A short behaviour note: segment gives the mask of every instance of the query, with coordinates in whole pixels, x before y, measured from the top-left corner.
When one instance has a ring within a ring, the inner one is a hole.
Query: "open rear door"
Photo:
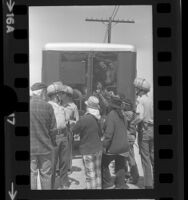
[[[126,98],[130,100],[134,105],[135,101],[135,90],[133,84],[134,80],[136,76],[136,53],[134,52],[130,52],[126,51],[128,52],[96,52],[93,58],[93,67],[92,86],[92,90],[95,91],[96,90],[98,85],[101,84],[103,88],[103,89],[107,89],[108,91],[112,91],[116,94],[124,94]]]
[[[119,66],[118,64],[117,81],[117,87],[118,93],[121,93],[125,95],[127,99],[129,99],[133,102],[131,103],[135,103],[135,89],[133,83],[137,73],[136,70],[136,52],[119,52],[118,55],[118,60]]]

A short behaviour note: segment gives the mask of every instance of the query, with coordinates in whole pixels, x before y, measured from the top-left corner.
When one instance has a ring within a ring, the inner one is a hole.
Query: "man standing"
[[[120,98],[117,96],[113,96],[115,97],[111,97],[111,99],[109,103],[110,107],[109,112],[107,115],[106,122],[104,126],[103,145],[104,150],[103,152],[102,161],[103,183],[103,189],[113,189],[115,185],[117,189],[126,189],[130,188],[128,186],[125,182],[125,161],[127,158],[129,154],[129,149],[128,136],[127,132],[129,128],[127,120],[123,114],[122,109],[122,102]],[[114,159],[115,161],[115,167],[116,177],[114,181],[109,171],[109,165]]]
[[[149,98],[148,93],[150,90],[150,84],[144,79],[140,78],[136,78],[134,82],[134,85],[136,89],[137,99],[137,106],[136,110],[137,116],[134,122],[137,124],[138,132],[138,141],[140,152],[142,164],[144,175],[144,185],[146,189],[152,189],[153,187],[153,177],[152,173],[153,173],[154,152],[154,147],[153,120],[153,104],[151,99]]]
[[[102,148],[102,144],[101,140],[102,134],[98,119],[99,120],[101,118],[99,110],[100,109],[99,104],[99,100],[94,96],[90,96],[88,100],[86,102],[85,100],[86,107],[86,111],[85,115],[81,118],[80,119],[73,128],[73,133],[75,134],[79,134],[80,136],[80,152],[82,155],[86,178],[86,189],[101,189],[101,166]]]
[[[51,189],[51,182],[53,169],[52,158],[54,146],[56,145],[54,140],[57,129],[56,128],[56,122],[53,109],[51,105],[45,102],[46,96],[46,85],[42,83],[35,83],[31,88],[33,95],[30,101],[30,125],[31,157],[30,165],[31,169],[31,189],[37,189],[37,180],[38,174],[40,178],[41,188],[47,190]]]
[[[67,159],[68,169],[69,173],[71,173],[72,163],[72,148],[73,138],[72,131],[70,129],[70,125],[71,127],[73,123],[74,124],[79,120],[79,116],[78,109],[76,105],[73,101],[73,89],[69,86],[64,85],[64,93],[62,97],[62,105],[65,111],[66,120],[67,124],[68,142],[68,154]]]
[[[128,161],[126,167],[126,172],[128,172],[128,166],[129,164],[130,172],[129,183],[133,184],[137,184],[137,183],[139,179],[139,173],[137,165],[135,158],[134,146],[136,139],[136,127],[134,123],[135,113],[134,109],[133,111],[133,106],[132,102],[128,99],[126,99],[124,95],[121,95],[122,101],[123,102],[122,105],[123,113],[127,120],[128,124],[129,128],[130,127],[127,133],[128,133],[128,138],[130,150],[129,151]],[[126,174],[129,175],[129,173]]]
[[[57,146],[54,153],[55,153],[54,158],[54,173],[53,171],[52,185],[54,190],[55,182],[55,178],[57,162],[59,164],[58,169],[59,167],[60,183],[58,189],[66,189],[69,187],[68,174],[68,170],[67,159],[69,155],[68,154],[68,137],[67,133],[66,120],[65,111],[63,107],[61,105],[61,98],[63,94],[63,90],[64,86],[61,82],[55,82],[48,86],[47,90],[47,94],[49,98],[49,102],[47,103],[51,104],[54,110],[56,120],[57,124],[57,131],[56,140]]]

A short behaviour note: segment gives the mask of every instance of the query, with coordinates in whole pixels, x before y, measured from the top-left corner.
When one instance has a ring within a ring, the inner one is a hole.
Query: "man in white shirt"
[[[146,189],[152,189],[153,187],[153,172],[154,152],[154,145],[153,114],[153,103],[151,99],[148,95],[148,93],[150,90],[150,84],[144,79],[140,78],[136,78],[134,82],[134,85],[136,89],[137,99],[137,105],[136,110],[137,116],[134,122],[137,126],[138,134],[138,141],[140,152],[142,164],[144,175],[144,185]]]
[[[58,188],[59,189],[66,189],[69,187],[68,174],[68,167],[67,163],[68,151],[68,138],[67,131],[66,116],[64,108],[60,105],[61,99],[62,94],[63,96],[63,84],[60,82],[55,82],[47,87],[47,94],[50,100],[49,99],[48,103],[51,104],[54,110],[55,117],[56,119],[58,132],[56,136],[56,140],[57,146],[54,153],[54,172],[52,182],[53,189],[54,189],[55,179],[56,170],[57,162],[59,165],[60,184]]]

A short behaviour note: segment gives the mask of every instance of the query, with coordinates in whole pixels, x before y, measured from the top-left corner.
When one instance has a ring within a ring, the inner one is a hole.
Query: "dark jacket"
[[[53,133],[55,136],[56,132],[56,121],[53,109],[51,105],[38,97],[33,96],[31,99],[30,104],[30,142],[31,154],[33,155],[37,155],[46,154],[52,151],[53,147],[53,139],[52,141]]]
[[[108,153],[115,154],[119,154],[128,152],[129,150],[128,134],[127,133],[128,124],[126,118],[122,116],[121,118],[118,113],[114,110],[112,110],[107,116],[106,122],[106,126],[105,128],[103,144],[104,148],[106,148],[107,152]]]
[[[85,114],[84,116],[80,118],[80,119],[73,128],[73,133],[75,134],[79,134],[80,136],[80,152],[82,155],[93,154],[97,152],[102,151],[102,145],[101,138],[99,137],[103,136],[101,134],[100,126],[97,122],[97,119],[93,116],[90,114]]]
[[[134,143],[136,139],[136,126],[134,122],[135,116],[134,112],[130,111],[126,111],[125,113],[124,111],[124,114],[127,120],[128,126],[128,131],[127,129],[128,137],[129,142]]]

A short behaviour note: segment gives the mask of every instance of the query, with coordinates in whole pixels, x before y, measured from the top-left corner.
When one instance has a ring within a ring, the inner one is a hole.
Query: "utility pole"
[[[135,23],[134,20],[115,20],[110,17],[109,19],[100,19],[86,18],[85,21],[96,22],[100,22],[107,23],[108,29],[108,43],[111,43],[111,35],[112,23]]]
[[[108,24],[108,43],[111,43],[111,32],[112,20],[110,16]]]

